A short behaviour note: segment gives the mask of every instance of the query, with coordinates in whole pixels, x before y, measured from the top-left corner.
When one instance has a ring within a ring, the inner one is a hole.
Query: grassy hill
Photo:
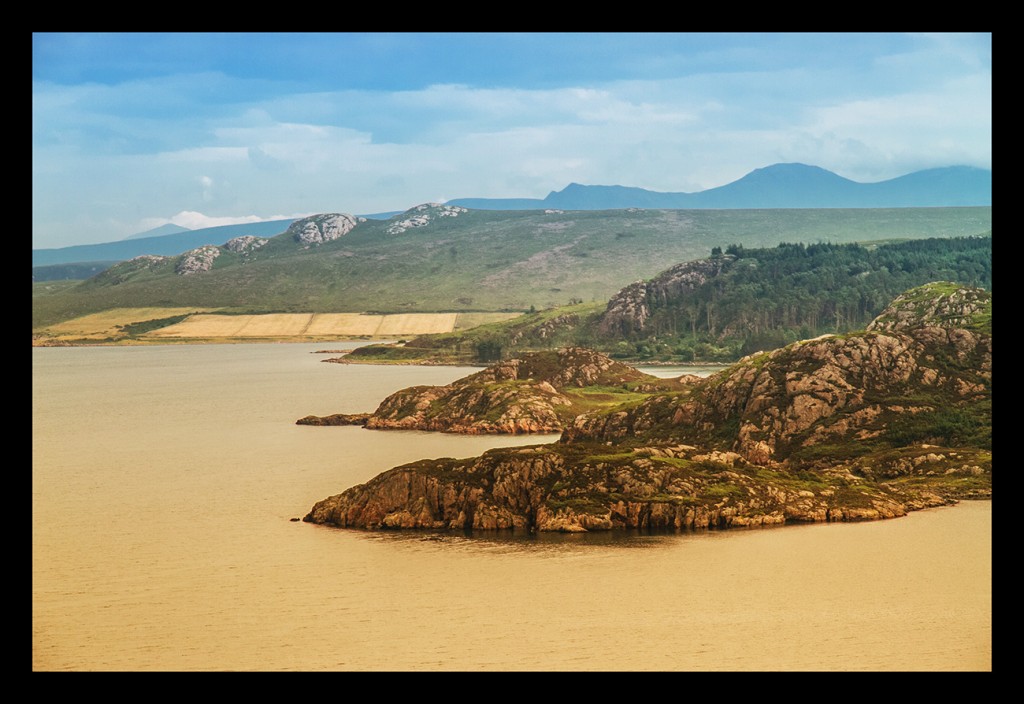
[[[237,253],[220,246],[210,270],[180,275],[181,257],[125,262],[80,285],[33,291],[33,328],[113,308],[150,306],[219,308],[237,312],[359,312],[522,311],[575,303],[604,303],[625,284],[655,276],[671,264],[705,257],[715,246],[765,247],[784,242],[847,242],[973,235],[991,230],[991,207],[942,208],[747,210],[481,211],[468,210],[449,217],[422,206],[387,220],[364,220],[339,238],[318,244],[300,242],[293,230],[271,238],[261,248]]]
[[[632,283],[613,296],[607,304],[588,303],[549,309],[464,331],[420,336],[401,344],[382,344],[363,347],[347,355],[346,362],[385,362],[439,361],[447,363],[484,363],[540,349],[572,345],[591,347],[623,360],[673,362],[732,361],[749,354],[827,333],[843,333],[864,327],[900,292],[938,279],[986,289],[991,289],[992,241],[990,236],[957,238],[933,238],[864,246],[856,244],[781,244],[772,248],[715,247],[711,257],[678,264],[648,281]]]

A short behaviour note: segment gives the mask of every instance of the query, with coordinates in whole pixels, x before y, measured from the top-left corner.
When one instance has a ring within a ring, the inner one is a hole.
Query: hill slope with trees
[[[527,351],[570,345],[588,346],[617,358],[638,361],[732,361],[744,355],[827,333],[841,333],[864,328],[899,292],[938,279],[991,290],[992,262],[992,236],[938,238],[878,245],[785,243],[771,248],[714,247],[710,257],[676,265],[649,280],[636,282],[618,291],[606,305],[585,304],[552,309],[460,333],[422,336],[399,345],[380,345],[361,348],[348,356],[348,361],[427,360],[485,363]]]

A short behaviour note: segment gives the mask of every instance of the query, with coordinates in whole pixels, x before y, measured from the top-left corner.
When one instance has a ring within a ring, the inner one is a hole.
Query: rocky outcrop
[[[643,332],[652,310],[678,300],[721,273],[731,265],[734,259],[730,254],[676,265],[649,281],[638,281],[622,289],[610,299],[607,307],[598,324],[599,331],[604,335],[629,337]]]
[[[526,354],[516,359],[502,361],[468,377],[467,381],[495,381],[531,380],[537,382],[547,382],[557,388],[591,386],[597,384],[617,385],[627,382],[657,380],[657,378],[641,372],[630,366],[614,361],[605,355],[586,348],[570,347],[555,351]]]
[[[743,359],[728,369],[693,386],[690,394],[653,398],[617,415],[595,414],[577,417],[565,433],[564,441],[612,441],[638,434],[666,440],[710,443],[734,449],[753,463],[781,462],[803,448],[827,444],[841,444],[891,436],[899,419],[913,413],[940,414],[958,406],[984,404],[991,396],[991,335],[978,328],[977,321],[991,320],[991,294],[979,289],[952,288],[943,296],[933,286],[909,291],[881,314],[871,328],[890,331],[821,337]],[[908,301],[916,301],[917,316],[907,315]]]
[[[558,333],[573,329],[580,324],[580,316],[575,313],[566,313],[546,320],[532,327],[524,328],[513,333],[509,339],[508,344],[513,347],[527,338],[536,342],[544,341]]]
[[[220,249],[213,245],[205,245],[184,253],[180,257],[175,267],[175,273],[184,276],[208,271],[212,268],[214,260],[221,254]]]
[[[256,237],[251,235],[244,235],[231,239],[224,244],[224,248],[232,252],[242,254],[248,254],[262,247],[267,244],[269,240],[265,238]]]
[[[439,218],[454,218],[469,211],[465,207],[434,203],[429,203],[416,206],[402,214],[399,219],[389,225],[386,229],[387,234],[400,234],[410,229],[424,227]]]
[[[370,429],[412,429],[470,434],[515,434],[560,432],[564,425],[566,413],[559,413],[572,405],[572,401],[546,382],[527,382],[519,384],[458,383],[442,387],[414,387],[400,391],[388,397],[368,419],[366,427]]]
[[[560,432],[580,410],[580,399],[563,392],[569,388],[581,389],[598,385],[642,385],[651,389],[668,389],[673,383],[640,372],[593,351],[581,348],[566,348],[561,350],[535,353],[498,363],[446,386],[417,386],[401,390],[387,397],[365,421],[368,429],[412,429],[471,434],[512,434]],[[338,424],[302,419],[308,424]]]
[[[308,246],[321,244],[335,240],[349,233],[361,222],[365,222],[366,218],[358,218],[352,215],[344,213],[330,213],[317,215],[297,220],[289,226],[287,233],[301,244]]]
[[[156,255],[139,255],[122,264],[122,266],[126,264],[131,267],[144,268],[150,268],[154,266],[162,264],[173,258],[173,257]]]
[[[639,448],[616,453],[603,446],[539,446],[526,448],[493,450],[471,460],[428,460],[398,467],[345,492],[316,503],[303,520],[307,522],[354,528],[455,529],[573,532],[622,529],[681,530],[779,525],[784,523],[864,520],[902,516],[908,511],[952,502],[931,492],[908,493],[841,475],[807,483],[754,468],[737,457],[729,461],[711,460],[691,446]]]
[[[867,326],[867,331],[892,332],[910,330],[924,326],[947,328],[967,328],[991,331],[991,296],[989,292],[948,282],[933,282],[906,292],[895,298],[885,311]]]
[[[306,416],[296,421],[296,425],[331,426],[347,426],[352,425],[361,426],[365,426],[370,416],[368,413],[360,413],[356,414],[334,414],[322,417],[312,415]]]
[[[707,379],[692,379],[673,390],[652,389],[653,395],[630,405],[575,416],[557,445],[494,451],[472,460],[431,460],[403,466],[315,505],[306,521],[361,528],[501,528],[562,531],[605,530],[620,528],[682,529],[760,525],[798,521],[858,520],[897,517],[908,511],[991,494],[991,293],[934,285],[910,291],[880,315],[874,330],[844,336],[826,336],[751,357]],[[573,381],[545,363],[516,360],[480,372],[484,384],[517,382],[532,373],[563,393]],[[601,364],[575,364],[581,380],[601,379]],[[424,408],[445,407],[450,397],[414,394]],[[887,319],[900,322],[884,331],[878,330]],[[912,301],[917,315],[902,313]]]

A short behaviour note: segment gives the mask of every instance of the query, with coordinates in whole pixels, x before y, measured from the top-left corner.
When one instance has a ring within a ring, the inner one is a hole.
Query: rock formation
[[[888,435],[907,423],[906,415],[925,414],[913,424],[922,425],[926,417],[988,402],[991,396],[991,293],[948,284],[930,284],[898,297],[863,333],[820,337],[747,358],[692,388],[692,394],[652,398],[617,416],[582,415],[566,430],[565,441],[595,440],[605,442],[634,436],[729,446],[752,462],[763,463],[813,455],[799,450],[827,444],[859,442]],[[722,434],[721,428],[736,428],[736,433]]]
[[[773,525],[789,522],[834,521],[898,517],[913,509],[942,505],[951,501],[929,491],[909,495],[893,488],[874,486],[848,474],[817,482],[778,481],[777,474],[749,465],[734,455],[718,461],[690,446],[642,447],[617,453],[595,445],[564,445],[492,450],[477,459],[421,461],[389,470],[367,483],[317,503],[303,519],[308,522],[360,528],[501,529],[571,532],[618,529],[675,530]]]
[[[628,337],[644,331],[646,322],[651,315],[652,305],[678,299],[685,293],[693,291],[710,279],[718,275],[732,264],[735,258],[730,255],[720,256],[679,264],[670,268],[650,281],[638,281],[622,289],[611,298],[605,312],[601,317],[598,328],[602,335]]]
[[[212,268],[214,260],[221,254],[220,249],[213,245],[205,245],[184,253],[180,257],[175,267],[175,273],[184,276],[208,271]]]
[[[347,234],[361,222],[365,222],[365,218],[358,218],[352,215],[344,213],[330,213],[317,215],[297,220],[289,226],[287,233],[300,243],[306,245],[318,245],[335,240]]]
[[[336,415],[323,418],[308,416],[297,423],[315,425],[363,424],[370,429],[412,429],[475,434],[510,434],[560,432],[580,411],[580,396],[565,393],[568,388],[580,389],[596,386],[613,386],[643,393],[643,389],[666,390],[674,387],[671,381],[659,379],[612,360],[604,355],[580,348],[568,348],[560,350],[527,354],[518,359],[506,360],[445,386],[417,386],[401,390],[387,397],[372,414]],[[604,392],[603,396],[614,399],[614,394]]]
[[[469,211],[465,207],[434,203],[428,203],[416,206],[402,214],[402,219],[395,221],[386,228],[387,234],[400,234],[410,229],[422,227],[428,225],[437,218],[456,217]]]
[[[424,460],[387,471],[369,482],[315,504],[304,521],[362,528],[488,529],[577,531],[625,528],[686,529],[899,517],[908,511],[991,494],[991,293],[947,284],[931,284],[900,295],[864,333],[818,338],[747,358],[719,373],[620,407],[581,414],[568,425],[559,444],[494,450],[469,460]],[[487,372],[519,379],[520,371],[498,365]]]
[[[267,244],[269,240],[265,238],[256,237],[251,235],[244,235],[231,239],[224,244],[224,248],[232,252],[243,254],[249,253]]]

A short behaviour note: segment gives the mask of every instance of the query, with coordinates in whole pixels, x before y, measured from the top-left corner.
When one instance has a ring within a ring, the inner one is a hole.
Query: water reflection
[[[706,377],[725,369],[728,365],[709,365],[667,365],[663,366],[655,365],[648,366],[642,365],[637,365],[636,368],[645,373],[662,378],[673,378],[690,374],[702,377]]]

